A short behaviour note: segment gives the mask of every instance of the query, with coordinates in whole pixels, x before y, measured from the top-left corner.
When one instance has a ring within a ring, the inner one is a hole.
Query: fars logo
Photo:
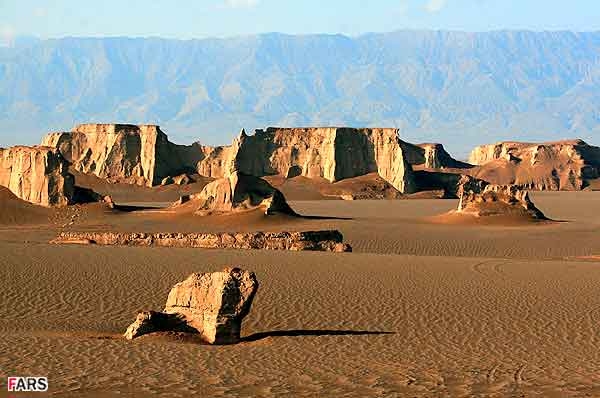
[[[44,392],[48,390],[48,382],[47,377],[8,377],[8,382],[7,384],[9,392]]]

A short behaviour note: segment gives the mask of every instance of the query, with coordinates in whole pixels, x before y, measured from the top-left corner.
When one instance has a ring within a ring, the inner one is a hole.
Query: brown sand
[[[159,211],[102,213],[81,210],[90,217],[74,223],[72,229],[110,229],[116,226],[139,230],[158,228],[182,229],[287,228],[339,227],[356,252],[343,254],[296,252],[234,251],[164,248],[52,246],[44,242],[61,227],[0,228],[0,300],[0,379],[10,375],[48,375],[51,392],[64,396],[144,396],[160,393],[170,396],[424,396],[537,396],[552,397],[600,395],[600,337],[597,332],[600,316],[600,253],[600,192],[552,192],[532,194],[532,199],[549,218],[570,221],[545,225],[496,226],[431,224],[426,218],[456,208],[455,200],[369,201],[307,201],[290,203],[300,213],[353,218],[349,220],[287,219],[268,221],[255,212],[244,215],[250,219],[213,220],[185,217]],[[261,287],[242,331],[247,341],[235,346],[213,347],[166,337],[127,342],[119,337],[140,308],[161,309],[171,286],[194,271],[216,270],[227,264],[240,265],[256,271]]]

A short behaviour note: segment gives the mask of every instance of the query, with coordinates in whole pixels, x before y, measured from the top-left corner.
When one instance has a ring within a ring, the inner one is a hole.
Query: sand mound
[[[8,189],[0,186],[0,225],[34,224],[41,224],[49,222],[49,218],[53,211],[51,209],[32,204],[24,200],[20,199]]]
[[[515,185],[497,185],[491,184],[486,186],[480,192],[469,189],[461,189],[459,193],[459,202],[457,210],[438,217],[438,220],[444,222],[460,222],[492,223],[505,224],[535,222],[548,220],[541,210],[538,209],[529,198],[528,192]]]
[[[260,209],[267,215],[278,214],[294,215],[296,214],[287,203],[282,193],[261,178],[241,173],[236,171],[228,177],[219,179],[206,185],[200,193],[193,195],[186,199],[177,202],[173,205],[182,209],[194,209],[194,213],[200,215],[225,214]]]

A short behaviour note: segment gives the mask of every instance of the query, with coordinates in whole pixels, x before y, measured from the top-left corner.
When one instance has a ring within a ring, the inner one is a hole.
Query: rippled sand
[[[277,252],[125,247],[57,246],[44,243],[54,229],[4,226],[0,231],[0,362],[0,381],[8,375],[48,375],[51,392],[60,396],[147,396],[153,392],[175,397],[197,396],[418,396],[533,396],[552,397],[600,395],[600,334],[600,260],[600,192],[533,194],[534,201],[549,217],[570,222],[509,227],[428,224],[427,217],[445,212],[455,206],[455,201],[433,200],[344,202],[338,201],[293,202],[294,208],[305,213],[353,218],[349,220],[289,220],[267,227],[338,227],[355,249],[354,253]],[[140,308],[161,309],[171,286],[192,272],[216,270],[230,264],[255,270],[262,285],[243,328],[244,342],[238,345],[215,347],[162,338],[143,338],[130,343],[119,337]],[[150,221],[132,221],[131,213],[120,219],[126,227],[157,227]],[[199,225],[174,218],[172,226],[191,228]],[[110,218],[103,227],[110,228],[119,223]],[[162,227],[169,224],[159,217],[154,222]]]

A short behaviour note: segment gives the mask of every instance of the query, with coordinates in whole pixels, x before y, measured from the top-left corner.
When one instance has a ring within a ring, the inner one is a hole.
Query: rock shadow
[[[288,337],[311,336],[336,336],[359,335],[385,335],[396,334],[395,332],[383,331],[346,330],[329,330],[325,329],[321,330],[297,329],[299,330],[281,330],[262,332],[255,333],[242,338],[241,342],[251,342],[261,340],[270,337]]]

